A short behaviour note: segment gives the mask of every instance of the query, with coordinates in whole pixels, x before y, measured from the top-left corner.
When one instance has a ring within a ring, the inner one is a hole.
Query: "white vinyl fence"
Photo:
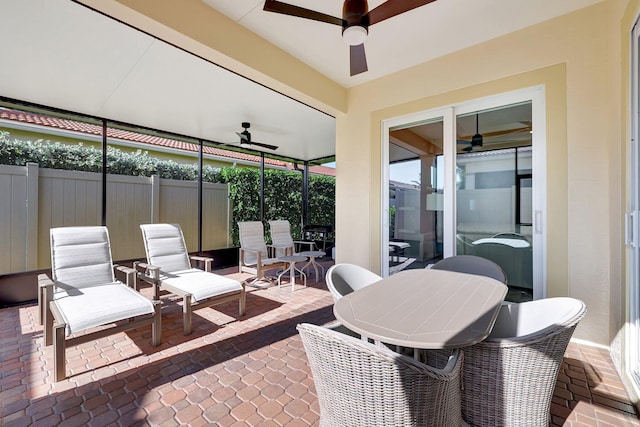
[[[0,165],[0,274],[48,268],[50,264],[49,229],[53,227],[77,225],[99,225],[101,221],[101,173],[95,173],[47,169],[39,169],[37,164],[31,163],[24,167],[18,166]],[[138,177],[119,175],[107,175],[107,225],[110,235],[112,254],[114,261],[145,257],[139,225],[143,223],[169,222],[181,224],[189,252],[196,251],[198,243],[198,193],[197,182],[161,179],[157,177]],[[203,250],[226,248],[229,244],[231,212],[229,204],[229,189],[227,184],[203,183]]]

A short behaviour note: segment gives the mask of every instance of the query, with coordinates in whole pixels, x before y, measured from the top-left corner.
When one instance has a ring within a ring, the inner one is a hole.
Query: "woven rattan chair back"
[[[318,396],[320,411],[320,425],[325,427],[346,426],[440,426],[453,427],[462,425],[460,405],[460,377],[463,352],[456,351],[444,369],[437,369],[396,353],[385,347],[377,346],[323,327],[301,323],[298,328],[306,351]]]
[[[572,298],[549,298],[524,303],[503,305],[491,335],[484,341],[464,349],[465,359],[463,378],[462,407],[463,417],[471,426],[548,426],[550,419],[550,407],[559,369],[568,343],[576,327],[587,311],[583,302]]]

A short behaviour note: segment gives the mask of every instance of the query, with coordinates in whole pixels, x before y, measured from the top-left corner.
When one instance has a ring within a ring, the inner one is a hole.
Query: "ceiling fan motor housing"
[[[482,147],[483,143],[483,136],[480,134],[478,133],[474,135],[473,136],[471,140],[471,146],[477,146]]]
[[[353,39],[353,44],[350,42],[348,43],[352,45],[362,44],[368,33],[369,20],[367,15],[368,11],[368,5],[367,0],[345,0],[343,6],[343,38],[346,40]]]

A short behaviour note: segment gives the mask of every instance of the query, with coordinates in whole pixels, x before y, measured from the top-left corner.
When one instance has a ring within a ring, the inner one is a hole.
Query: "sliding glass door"
[[[510,289],[508,300],[522,301],[543,297],[545,272],[543,231],[545,219],[544,196],[545,181],[544,164],[544,114],[541,88],[534,88],[395,119],[384,122],[383,244],[382,257],[383,275],[394,274],[405,269],[425,268],[443,258],[458,254],[471,254],[487,258],[499,264],[506,273]],[[533,133],[534,123],[540,134]]]
[[[457,116],[456,169],[459,178],[456,184],[456,254],[474,255],[489,259],[501,266],[506,275],[510,290],[509,301],[524,301],[533,299],[533,278],[532,181],[532,146],[531,101]]]
[[[626,360],[626,370],[632,379],[636,390],[640,390],[640,231],[640,151],[637,144],[640,139],[640,126],[638,117],[640,113],[640,22],[636,22],[632,36],[632,51],[631,66],[632,70],[631,103],[630,181],[629,185],[630,191],[630,209],[626,216],[626,243],[628,247],[628,264],[629,290],[628,311],[629,315]]]
[[[389,202],[388,247],[388,266],[390,274],[409,268],[421,268],[442,258],[443,250],[443,169],[442,161],[443,147],[443,117],[437,117],[407,128],[398,128],[390,130],[389,153],[389,178],[388,182]]]

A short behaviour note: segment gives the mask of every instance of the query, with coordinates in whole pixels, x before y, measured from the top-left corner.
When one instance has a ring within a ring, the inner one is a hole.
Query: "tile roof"
[[[102,135],[102,126],[73,120],[8,109],[0,108],[0,119],[46,127],[98,136]],[[161,147],[192,152],[198,152],[199,148],[198,144],[118,129],[112,128],[107,128],[107,137],[130,142],[147,144],[153,146]],[[260,156],[231,151],[205,145],[203,149],[205,155],[215,156],[232,163],[236,161],[250,162],[258,165],[260,161]],[[294,170],[294,163],[286,162],[265,157],[265,165],[268,167]],[[335,176],[335,168],[323,166],[309,166],[309,173],[331,176]]]

